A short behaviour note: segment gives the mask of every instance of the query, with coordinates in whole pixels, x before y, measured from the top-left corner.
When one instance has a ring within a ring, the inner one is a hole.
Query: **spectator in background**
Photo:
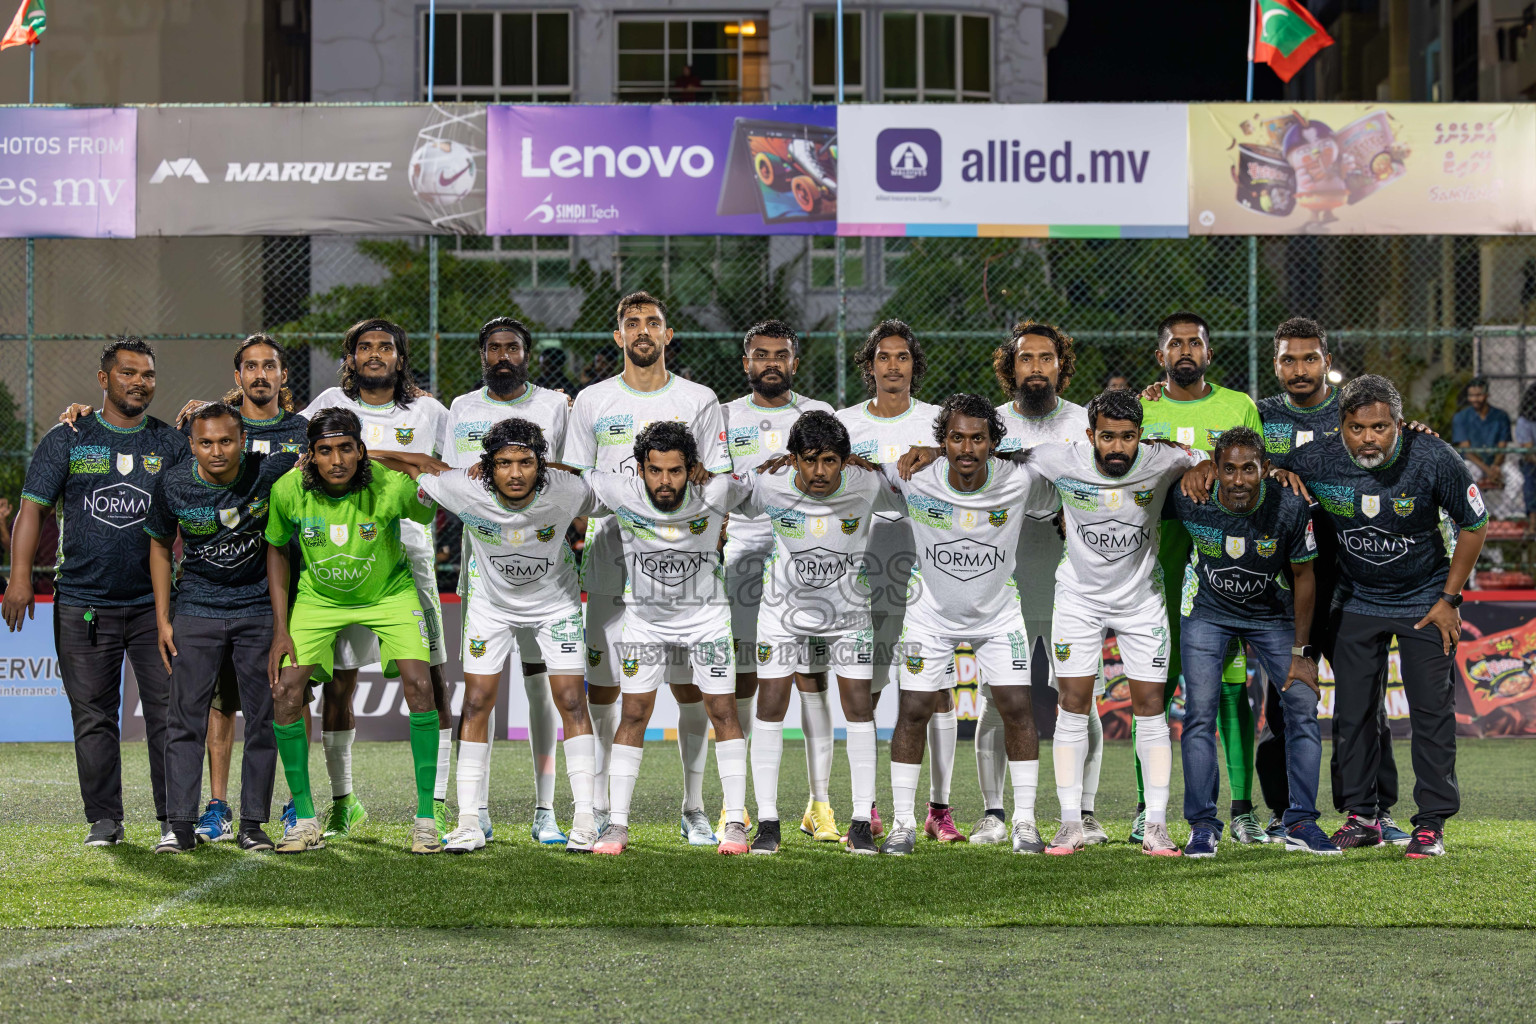
[[[439,591],[443,593],[458,592],[461,578],[460,563],[462,556],[462,521],[445,508],[439,507],[436,516],[434,533],[436,544],[434,555],[435,572]]]
[[[1536,449],[1536,384],[1531,384],[1525,391],[1522,397],[1513,431],[1514,447]],[[1536,454],[1519,455],[1519,466],[1523,479],[1524,506],[1529,527],[1536,528]]]
[[[1489,449],[1507,447],[1512,439],[1511,423],[1506,411],[1490,406],[1488,380],[1477,376],[1468,383],[1465,393],[1467,405],[1458,411],[1453,418],[1452,443],[1461,449]],[[1497,490],[1504,486],[1503,471],[1504,455],[1469,450],[1464,452],[1464,458],[1470,463],[1474,480],[1478,482],[1484,491]]]
[[[566,376],[566,366],[567,356],[561,343],[554,339],[545,339],[536,345],[539,373],[532,381],[537,386],[562,393],[573,399],[577,389]]]
[[[1126,374],[1118,370],[1112,370],[1106,375],[1103,385],[1103,390],[1122,390],[1130,388],[1129,380]]]
[[[577,384],[577,391],[599,382],[613,375],[615,368],[615,362],[612,348],[604,347],[597,350],[589,361],[580,372]]]
[[[700,99],[700,91],[702,87],[702,80],[691,65],[684,65],[672,83],[673,90],[669,98],[675,103],[694,102]]]

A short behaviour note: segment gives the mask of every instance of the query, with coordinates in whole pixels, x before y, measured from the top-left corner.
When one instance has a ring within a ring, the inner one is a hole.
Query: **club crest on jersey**
[[[1123,491],[1119,489],[1113,489],[1102,492],[1105,509],[1117,510],[1123,507]]]
[[[372,522],[363,522],[358,524],[359,534],[362,540],[367,541],[372,541],[376,539],[377,535],[377,531],[376,524]]]
[[[587,646],[586,653],[586,660],[589,667],[596,667],[600,665],[602,660],[602,652]]]
[[[771,644],[759,642],[757,645],[756,654],[757,660],[760,664],[764,664],[768,663],[772,655],[772,648]]]
[[[1377,495],[1362,495],[1361,500],[1361,509],[1363,514],[1368,517],[1375,517],[1380,511],[1380,497]]]
[[[621,660],[621,669],[623,674],[627,677],[633,677],[637,675],[639,666],[639,658],[625,658]]]
[[[536,534],[539,542],[548,542],[553,538],[555,530],[555,526],[551,524],[537,529]]]
[[[1414,497],[1407,497],[1403,498],[1395,498],[1392,502],[1394,511],[1398,516],[1403,517],[1409,516],[1413,513],[1415,502]]]
[[[267,514],[269,506],[268,498],[263,497],[255,500],[246,505],[246,514],[253,518],[259,518]]]
[[[218,510],[218,517],[221,524],[227,528],[232,530],[237,526],[240,520],[240,516],[239,507],[233,508],[224,508]]]
[[[688,521],[688,528],[691,535],[700,535],[707,529],[709,520],[707,516]]]
[[[156,474],[161,470],[163,463],[163,457],[155,455],[147,455],[142,457],[143,467],[146,472],[150,474]]]
[[[471,657],[478,658],[484,657],[487,651],[487,640],[479,638],[471,638],[469,641],[469,652]]]
[[[1246,542],[1244,537],[1227,536],[1225,542],[1225,551],[1232,558],[1236,559],[1240,558],[1244,555],[1246,548]]]
[[[256,453],[261,454],[270,454],[271,448],[271,441],[262,439],[264,440],[254,440],[251,444],[251,450]]]
[[[909,673],[918,674],[922,672],[925,659],[919,655],[908,655],[906,658],[906,666]]]
[[[824,536],[828,528],[825,517],[817,517],[811,522],[810,531],[813,536],[819,537]]]
[[[349,530],[347,524],[332,524],[329,528],[329,536],[332,543],[338,546],[344,545],[348,542]]]
[[[1256,550],[1259,556],[1265,558],[1271,557],[1276,553],[1278,540],[1256,540]]]
[[[411,444],[414,436],[414,428],[406,427],[397,427],[393,429],[396,442],[403,445]]]
[[[125,476],[130,474],[133,469],[133,456],[130,454],[118,454],[116,461],[116,467],[119,473]]]
[[[298,443],[281,442],[280,447],[283,454],[299,454],[302,450],[302,446]]]
[[[1146,507],[1152,502],[1155,492],[1154,488],[1153,489],[1137,490],[1133,492],[1133,499],[1135,504],[1139,507]]]
[[[1065,662],[1070,658],[1071,652],[1071,643],[1053,642],[1054,655],[1059,662]]]
[[[995,528],[999,528],[1005,525],[1008,520],[1008,509],[1004,508],[988,510],[988,517],[989,525]]]
[[[841,531],[846,535],[852,535],[857,531],[860,523],[860,517],[855,517],[851,518],[840,518]]]
[[[1313,431],[1297,431],[1295,435],[1294,442],[1295,447],[1300,447],[1309,443],[1313,440],[1315,435]]]

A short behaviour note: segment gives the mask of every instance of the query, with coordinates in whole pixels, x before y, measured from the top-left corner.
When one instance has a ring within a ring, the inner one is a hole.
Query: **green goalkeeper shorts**
[[[299,665],[317,665],[317,675],[327,681],[334,670],[334,647],[337,633],[344,627],[358,625],[371,630],[379,639],[381,661],[387,665],[404,660],[429,661],[430,651],[427,621],[423,614],[416,592],[412,589],[405,593],[386,597],[371,605],[349,606],[320,603],[301,595],[292,610],[290,629]]]

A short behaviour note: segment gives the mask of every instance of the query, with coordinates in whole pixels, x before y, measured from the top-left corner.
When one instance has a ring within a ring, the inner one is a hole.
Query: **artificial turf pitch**
[[[1518,740],[1462,741],[1459,767],[1464,808],[1448,830],[1449,857],[1414,863],[1391,847],[1330,858],[1224,843],[1215,861],[1148,859],[1122,840],[1069,858],[1019,857],[1004,849],[922,842],[910,858],[857,858],[799,835],[790,817],[806,784],[801,744],[786,743],[781,802],[787,842],[779,856],[726,858],[682,844],[676,827],[681,781],[675,746],[649,743],[636,794],[632,851],[619,858],[576,856],[530,842],[531,770],[526,744],[499,743],[491,771],[496,842],[470,857],[412,857],[405,852],[412,795],[407,744],[357,744],[353,777],[372,817],[360,836],[296,858],[245,854],[225,842],[182,856],[157,855],[144,746],[124,745],[129,844],[106,850],[84,848],[72,752],[67,745],[0,745],[0,1021],[233,1019],[316,1011],[337,1019],[672,1020],[687,1017],[818,1019],[845,1012],[883,1021],[946,1015],[977,1019],[1530,1020],[1536,979],[1536,744]],[[1127,834],[1134,796],[1129,743],[1108,745],[1099,809],[1116,841]],[[964,828],[981,812],[971,744],[960,744],[952,803]],[[1056,811],[1047,743],[1037,817],[1048,834]],[[840,747],[833,767],[833,805],[847,808],[846,764]],[[1400,822],[1412,815],[1406,744],[1398,744],[1404,772]],[[706,803],[718,810],[719,788],[712,761],[706,776]],[[316,744],[311,772],[323,794],[325,772]],[[570,806],[562,773],[556,804]]]

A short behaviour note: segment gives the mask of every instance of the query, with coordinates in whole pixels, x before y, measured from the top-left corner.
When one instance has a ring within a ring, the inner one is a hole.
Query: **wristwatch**
[[[1453,593],[1443,592],[1438,599],[1445,602],[1452,608],[1458,608],[1463,603],[1464,597],[1461,593]]]
[[[1319,660],[1319,650],[1314,646],[1309,644],[1304,646],[1293,646],[1291,650],[1293,656],[1305,658],[1311,660],[1315,663]]]

